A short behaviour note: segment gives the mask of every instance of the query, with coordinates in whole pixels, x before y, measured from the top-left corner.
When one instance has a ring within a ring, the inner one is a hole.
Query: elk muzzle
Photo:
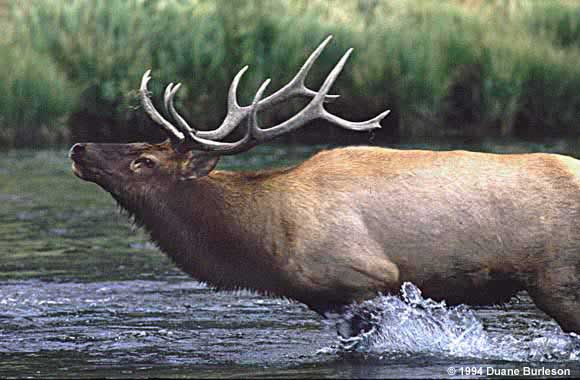
[[[101,146],[108,144],[77,143],[71,147],[69,154],[69,158],[73,161],[72,166],[73,173],[78,177],[86,181],[97,182],[105,176],[111,176],[113,172],[110,164],[115,158],[116,154],[109,154],[114,152],[114,150],[108,149],[102,149]],[[116,144],[109,144],[112,145],[118,145]]]

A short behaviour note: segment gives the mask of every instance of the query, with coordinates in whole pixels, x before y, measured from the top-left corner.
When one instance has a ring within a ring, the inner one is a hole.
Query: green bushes
[[[564,48],[573,47],[580,48],[580,7],[577,2],[569,1],[554,1],[532,0],[529,4],[521,3],[517,15],[513,16],[520,19],[527,27],[530,32],[534,34],[546,37],[555,44]]]
[[[579,132],[577,119],[580,114],[580,66],[572,64],[580,59],[580,50],[570,45],[564,47],[556,43],[548,23],[545,28],[527,29],[522,26],[545,10],[542,2],[527,4],[524,15],[513,9],[517,2],[482,3],[481,8],[472,9],[457,6],[454,2],[416,1],[381,2],[375,11],[375,22],[366,28],[367,48],[365,60],[375,66],[372,73],[360,83],[383,83],[386,91],[392,92],[402,115],[401,133],[409,135],[433,134],[434,125],[460,129],[459,134],[478,135],[537,136]],[[425,125],[420,121],[426,118],[431,120]]]
[[[23,8],[15,1],[10,37],[6,37],[1,60],[7,65],[18,63],[17,74],[0,73],[3,92],[0,104],[3,144],[14,143],[15,132],[44,125],[54,134],[62,134],[55,121],[73,113],[83,112],[94,116],[90,125],[82,125],[95,136],[102,134],[112,135],[134,119],[135,92],[142,74],[147,68],[153,68],[152,90],[159,96],[165,83],[178,80],[185,84],[179,97],[181,110],[200,128],[215,126],[224,115],[227,88],[232,77],[245,64],[251,65],[240,87],[240,103],[247,103],[263,79],[273,77],[272,90],[289,79],[309,52],[328,34],[335,34],[335,41],[321,57],[308,79],[308,85],[316,88],[344,51],[351,46],[355,48],[354,56],[333,90],[345,95],[338,109],[344,117],[361,118],[390,106],[395,111],[390,121],[403,136],[443,134],[539,136],[549,134],[579,134],[580,108],[580,48],[580,5],[565,1],[487,1],[476,7],[465,6],[455,1],[415,0],[346,0],[332,3],[320,0],[114,0],[35,0]],[[276,119],[293,110],[287,108],[270,117]],[[28,109],[23,103],[36,105]]]
[[[28,146],[41,145],[62,142],[66,140],[66,131],[60,118],[72,109],[76,93],[68,81],[48,56],[40,54],[32,49],[25,47],[0,44],[0,68],[0,126],[0,146]]]

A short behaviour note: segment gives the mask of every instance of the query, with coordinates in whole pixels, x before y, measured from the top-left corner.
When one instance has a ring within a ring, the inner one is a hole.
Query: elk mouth
[[[87,151],[87,144],[78,143],[78,144],[73,145],[69,152],[69,157],[72,161],[72,170],[75,176],[83,180],[98,183],[98,180],[101,179],[106,172],[94,164],[91,159]]]
[[[85,178],[85,176],[84,176],[81,168],[78,163],[73,161],[72,166],[72,168],[73,174],[80,178],[84,180]]]

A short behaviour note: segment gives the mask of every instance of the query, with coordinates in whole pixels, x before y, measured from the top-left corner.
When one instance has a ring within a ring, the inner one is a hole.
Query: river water
[[[451,307],[423,298],[418,288],[406,283],[402,290],[403,297],[381,296],[361,306],[373,310],[373,329],[353,342],[340,342],[333,327],[341,315],[324,321],[300,304],[260,296],[249,292],[217,293],[183,275],[150,243],[142,231],[133,229],[108,195],[91,184],[80,181],[72,175],[65,151],[13,151],[0,154],[0,377],[76,378],[81,377],[266,377],[379,378],[392,377],[473,377],[500,375],[580,375],[580,337],[563,333],[554,322],[533,306],[524,292],[507,305],[475,308]],[[234,170],[284,165],[302,160],[322,147],[263,147],[252,153],[225,159],[220,167]],[[540,145],[518,144],[477,146],[476,150],[499,151],[550,151],[574,154],[580,150],[563,142]]]

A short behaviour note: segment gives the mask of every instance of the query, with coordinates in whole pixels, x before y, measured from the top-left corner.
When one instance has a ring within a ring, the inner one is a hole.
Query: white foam
[[[389,295],[381,296],[357,305],[352,305],[344,315],[331,317],[330,321],[334,324],[350,319],[354,315],[362,315],[363,311],[370,315],[371,330],[346,340],[339,337],[341,350],[378,354],[423,354],[482,359],[516,361],[580,361],[580,336],[574,333],[566,334],[555,324],[538,322],[523,331],[515,332],[508,329],[495,329],[488,331],[474,310],[464,305],[449,307],[443,302],[437,302],[422,296],[420,289],[410,283],[403,283],[401,290],[401,297]]]

